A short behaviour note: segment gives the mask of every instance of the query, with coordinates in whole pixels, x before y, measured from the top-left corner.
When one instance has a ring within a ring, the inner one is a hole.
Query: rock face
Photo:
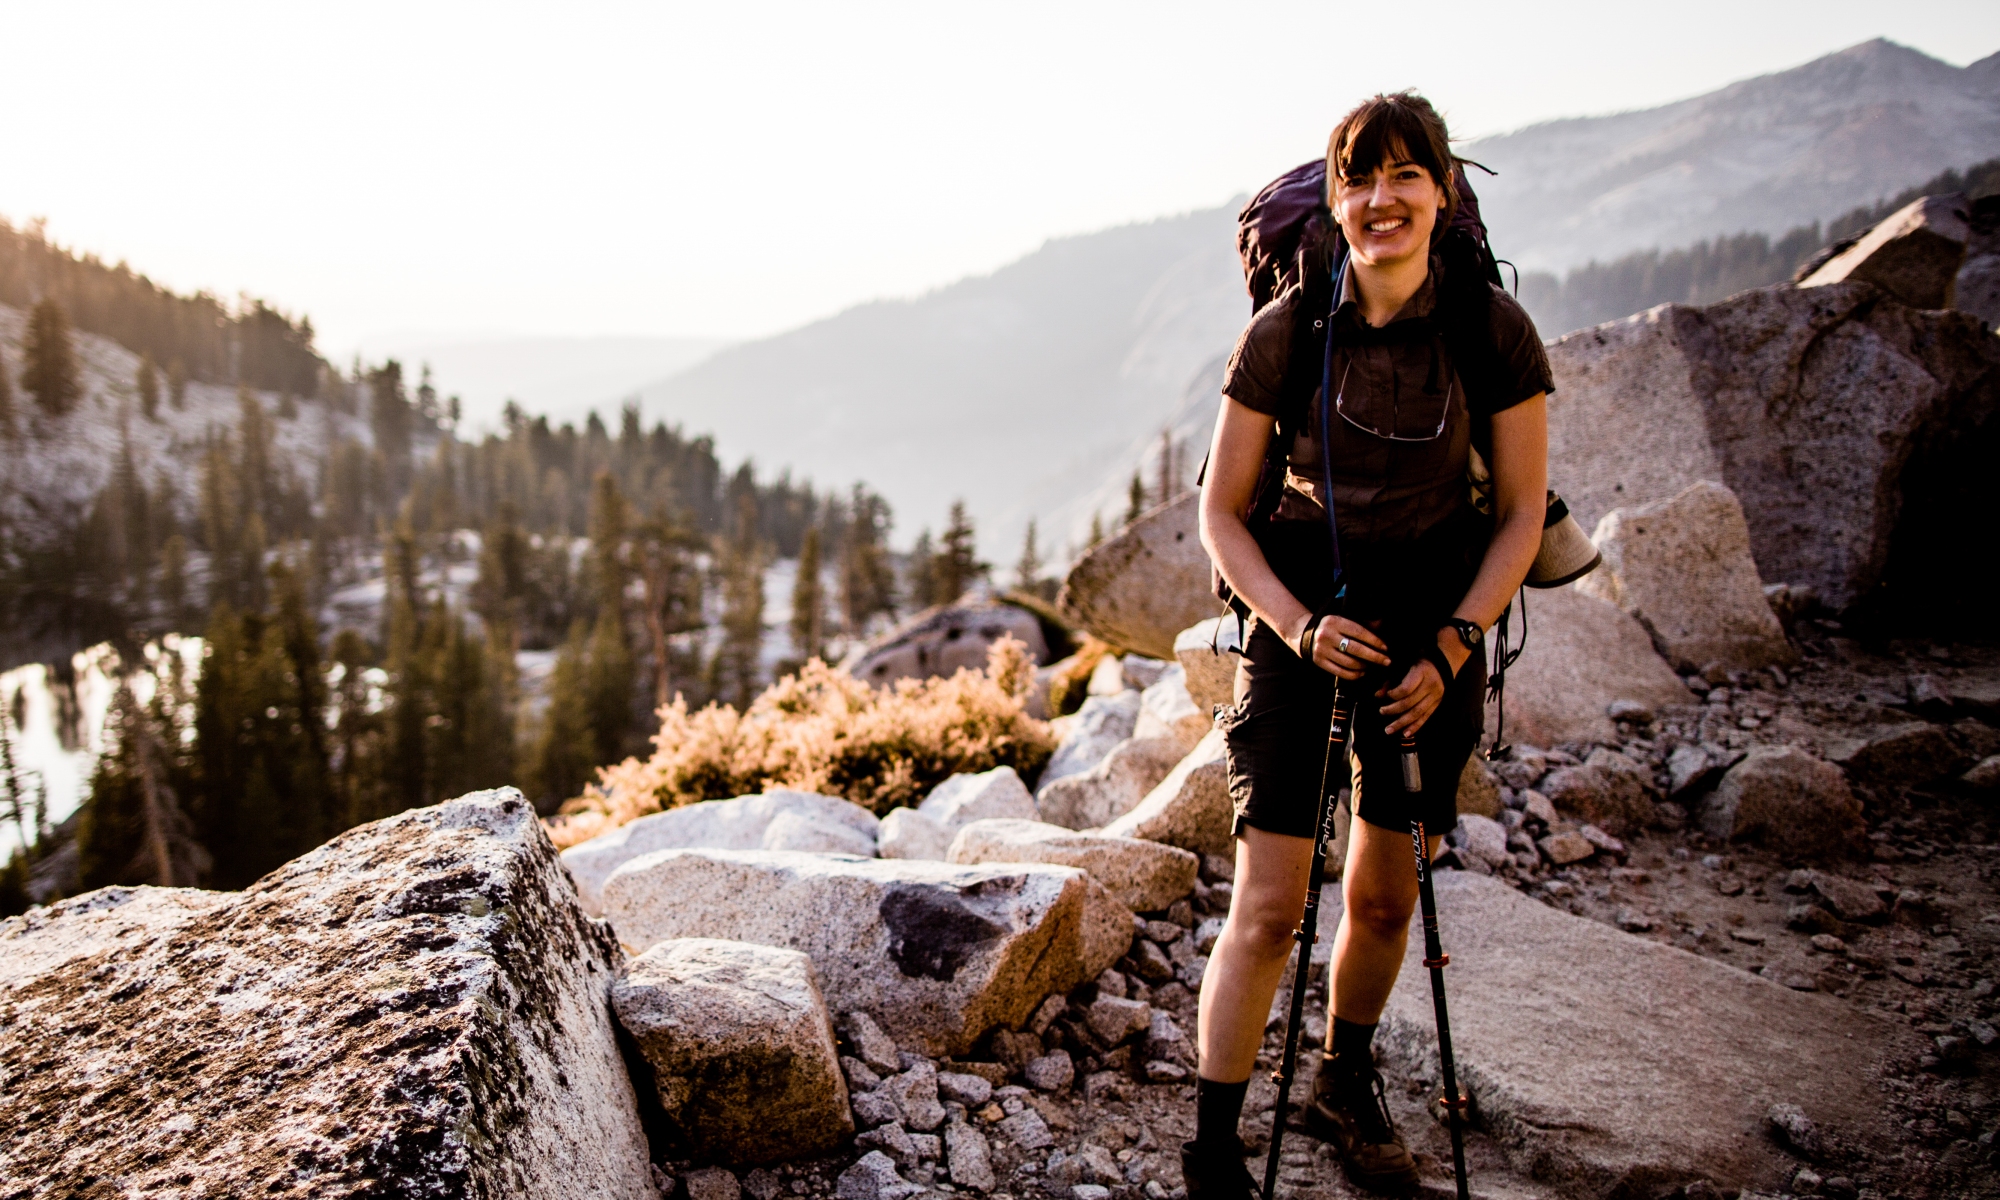
[[[1921,309],[1940,309],[1953,306],[1953,282],[1961,267],[1969,235],[1969,204],[1964,194],[1921,197],[1888,217],[1801,280],[1800,288],[1812,288],[1849,280],[1867,281],[1904,304]]]
[[[1023,608],[973,595],[957,603],[925,611],[847,657],[840,665],[856,678],[881,688],[900,679],[953,675],[958,669],[981,670],[987,665],[989,647],[1007,636],[1022,642],[1038,665],[1049,660],[1048,646],[1038,618]]]
[[[167,1195],[652,1197],[647,1148],[606,999],[619,954],[607,931],[584,915],[531,806],[508,788],[356,827],[235,894],[111,887],[0,923],[0,1019],[8,1048],[0,1125],[35,1132],[0,1145],[0,1173],[24,1195],[147,1194]]]
[[[854,1131],[832,1026],[806,954],[765,946],[693,937],[662,942],[631,962],[611,991],[614,1010],[652,1068],[662,1106],[678,1132],[699,1157],[735,1164],[766,1163],[830,1151]]]
[[[1655,809],[1648,795],[1648,776],[1644,767],[1618,751],[1600,747],[1580,766],[1557,768],[1541,783],[1540,790],[1557,806],[1615,834],[1628,835],[1643,829],[1649,822]]]
[[[1563,337],[1549,348],[1556,384],[1550,398],[1550,457],[1552,482],[1587,528],[1611,511],[1666,500],[1700,480],[1720,481],[1737,495],[1748,521],[1752,554],[1763,580],[1815,588],[1824,603],[1844,611],[1880,585],[1931,601],[1951,593],[1953,566],[1983,555],[2000,532],[1967,529],[1959,514],[1980,510],[1976,465],[1991,453],[1990,433],[1978,433],[2000,386],[2000,343],[1963,312],[1912,310],[1866,282],[1849,281],[1804,289],[1782,286],[1749,291],[1704,308],[1670,305]]]
[[[1603,557],[1602,567],[1577,582],[1577,591],[1608,601],[1635,617],[1647,629],[1658,652],[1677,668],[1696,671],[1717,662],[1727,669],[1748,671],[1774,664],[1790,665],[1797,657],[1763,592],[1763,585],[1750,551],[1749,531],[1738,499],[1723,485],[1704,479],[1666,500],[1629,509],[1614,509],[1599,522],[1593,540]]]
[[[1124,906],[1136,912],[1160,911],[1192,892],[1201,861],[1196,853],[1146,840],[1077,831],[1041,822],[1016,820],[989,820],[972,823],[959,832],[949,851],[949,861],[956,863],[1038,862],[1082,868]]]
[[[1192,749],[1214,724],[1211,708],[1196,703],[1187,688],[1184,668],[1175,664],[1165,668],[1156,681],[1146,686],[1142,693],[1140,711],[1135,723],[1134,736],[1139,738],[1160,737],[1171,739],[1183,753]]]
[[[1101,828],[1105,834],[1150,840],[1204,854],[1231,854],[1234,809],[1228,793],[1226,749],[1222,732],[1214,729],[1132,810]]]
[[[692,804],[642,817],[564,851],[561,856],[588,913],[601,915],[603,883],[615,869],[629,860],[658,850],[679,848],[764,849],[873,855],[879,824],[874,814],[845,800],[807,792],[776,790],[757,795]]]
[[[767,851],[667,850],[638,858],[615,871],[604,887],[605,908],[621,941],[636,952],[672,938],[709,937],[789,948],[810,955],[828,1001],[837,1011],[867,1013],[901,1046],[933,1056],[962,1053],[994,1026],[1018,1027],[1045,997],[1095,976],[1122,954],[1131,937],[1130,916],[1125,915],[1122,944],[1106,931],[1122,910],[1078,868],[1036,864],[966,866]]]
[[[1505,677],[1505,740],[1547,746],[1566,742],[1615,741],[1615,727],[1607,714],[1612,703],[1622,699],[1635,700],[1651,708],[1694,703],[1694,697],[1656,651],[1642,625],[1614,605],[1579,592],[1574,586],[1529,592],[1527,639],[1524,652]],[[1518,637],[1521,620],[1518,597],[1510,623]],[[1489,702],[1489,729],[1495,717]]]
[[[1130,811],[1162,780],[1185,755],[1189,747],[1176,736],[1134,737],[1125,740],[1089,770],[1066,776],[1044,785],[1035,799],[1040,819],[1072,830],[1101,827]]]
[[[1802,855],[1836,854],[1852,848],[1866,833],[1861,807],[1839,769],[1794,746],[1756,747],[1724,775],[1702,811],[1701,824],[1706,831],[1717,837],[1760,839],[1779,850]]]
[[[1914,1052],[1918,1036],[1871,1013],[1823,995],[1795,992],[1741,970],[1548,907],[1491,878],[1446,870],[1435,877],[1450,987],[1452,1032],[1460,1082],[1470,1093],[1481,1119],[1515,1167],[1565,1196],[1656,1195],[1692,1178],[1707,1177],[1719,1188],[1747,1188],[1788,1176],[1796,1166],[1762,1132],[1772,1104],[1797,1103],[1821,1129],[1840,1137],[1893,1137],[1877,1077],[1896,1055]],[[1413,937],[1400,980],[1382,1020],[1377,1047],[1409,1074],[1435,1080],[1436,1042],[1431,998],[1421,967],[1422,939]]]
[[[1181,631],[1174,640],[1175,656],[1183,668],[1185,684],[1192,700],[1204,710],[1212,712],[1215,706],[1232,704],[1234,700],[1234,683],[1240,650],[1237,618],[1232,614],[1219,617],[1211,617]]]
[[[1085,628],[1107,642],[1156,659],[1173,659],[1176,634],[1214,613],[1217,603],[1210,590],[1210,564],[1198,534],[1199,492],[1190,492],[1150,511],[1082,556],[1070,569],[1057,604]]]
[[[1089,696],[1072,719],[1072,724],[1045,766],[1038,785],[1038,795],[1058,780],[1088,771],[1099,763],[1119,745],[1134,735],[1141,703],[1141,692],[1128,689],[1112,696]]]
[[[1488,818],[1497,818],[1502,808],[1499,790],[1499,780],[1480,754],[1476,752],[1468,758],[1461,773],[1456,800],[1457,811],[1462,814],[1475,814]]]

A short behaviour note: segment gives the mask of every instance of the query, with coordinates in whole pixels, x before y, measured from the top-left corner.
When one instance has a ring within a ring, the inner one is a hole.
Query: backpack
[[[1275,430],[1263,460],[1247,520],[1253,532],[1276,513],[1292,448],[1320,379],[1324,323],[1332,307],[1335,268],[1347,255],[1345,240],[1326,204],[1326,162],[1320,157],[1289,170],[1259,191],[1238,214],[1237,244],[1254,315],[1294,286],[1302,292]],[[1498,378],[1499,355],[1490,330],[1490,287],[1504,286],[1474,194],[1461,161],[1454,162],[1454,184],[1460,201],[1451,221],[1433,249],[1444,265],[1433,320],[1471,398]],[[1520,656],[1521,642],[1509,647],[1508,615],[1503,613],[1495,632],[1489,682],[1491,698],[1502,699],[1505,669]],[[1245,644],[1243,625],[1250,611],[1212,564],[1213,591],[1238,618],[1238,647]],[[1471,432],[1473,448],[1481,458],[1491,460],[1491,421],[1475,418]],[[1525,640],[1526,610],[1522,593],[1522,644]]]

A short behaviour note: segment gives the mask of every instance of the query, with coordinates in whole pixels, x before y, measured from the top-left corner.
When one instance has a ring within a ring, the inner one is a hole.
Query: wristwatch
[[[1461,642],[1468,651],[1477,651],[1483,642],[1484,631],[1477,623],[1453,617],[1448,618],[1446,624],[1455,630]]]

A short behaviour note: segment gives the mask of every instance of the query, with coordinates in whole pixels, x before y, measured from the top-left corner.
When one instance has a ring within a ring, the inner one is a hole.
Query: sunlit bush
[[[1045,763],[1055,744],[1048,725],[1025,715],[1023,704],[1035,667],[1021,642],[1007,637],[992,647],[985,671],[961,670],[949,678],[908,679],[878,690],[817,660],[771,686],[743,712],[715,703],[692,714],[680,698],[660,710],[661,726],[648,759],[633,758],[599,771],[600,782],[549,822],[557,845],[571,846],[638,817],[697,801],[789,788],[842,797],[879,813],[916,802],[950,775],[1007,765],[1030,775]]]

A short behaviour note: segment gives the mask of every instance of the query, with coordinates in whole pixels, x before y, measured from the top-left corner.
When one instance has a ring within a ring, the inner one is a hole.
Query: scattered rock
[[[881,819],[877,844],[877,856],[887,859],[915,859],[943,861],[953,835],[941,825],[914,808],[900,807],[893,810]]]
[[[838,1059],[832,1025],[806,954],[772,947],[700,938],[665,940],[631,962],[611,991],[614,1010],[652,1068],[662,1107],[682,1138],[703,1158],[731,1163],[758,1164],[827,1152],[852,1133],[848,1096]]]
[[[1818,1127],[1796,1104],[1783,1103],[1771,1105],[1767,1114],[1767,1122],[1782,1144],[1808,1158],[1816,1158],[1824,1153],[1825,1147]]]
[[[1918,786],[1953,776],[1966,768],[1967,760],[1941,727],[1913,721],[1887,729],[1858,745],[1842,745],[1830,757],[1856,781],[1892,790]]]
[[[883,1088],[896,1102],[907,1128],[929,1133],[943,1123],[946,1114],[940,1099],[935,1066],[927,1061],[919,1061],[909,1069],[884,1081]]]
[[[957,1186],[979,1192],[990,1192],[998,1185],[991,1163],[991,1150],[985,1135],[962,1120],[953,1120],[946,1127],[944,1135],[945,1154],[951,1181]]]
[[[688,1200],[739,1200],[742,1189],[736,1176],[725,1167],[711,1166],[689,1172],[684,1181]]]
[[[1845,853],[1865,834],[1860,805],[1838,769],[1793,746],[1759,746],[1728,772],[1704,805],[1700,819],[1704,830],[1715,837],[1759,839],[1787,853],[1807,855]]]
[[[1211,617],[1181,631],[1175,638],[1174,651],[1184,673],[1184,683],[1192,701],[1204,711],[1212,713],[1215,707],[1234,704],[1234,684],[1240,651],[1238,620],[1231,614],[1223,617]]]
[[[1133,809],[1172,769],[1189,750],[1177,734],[1145,737],[1134,736],[1120,743],[1090,769],[1064,776],[1041,786],[1035,798],[1035,810],[1041,820],[1075,830],[1103,827]]]
[[[1965,259],[1955,279],[1953,307],[1972,315],[1990,329],[2000,327],[2000,202],[1988,195],[1974,201],[1970,208],[1970,237],[1966,246]]]
[[[1141,698],[1139,691],[1131,690],[1112,696],[1089,696],[1071,719],[1072,723],[1046,765],[1040,778],[1039,789],[1044,791],[1055,781],[1090,770],[1134,734]]]
[[[1473,753],[1467,760],[1461,772],[1457,793],[1456,808],[1460,814],[1474,814],[1487,818],[1497,818],[1502,806],[1500,798],[1500,780],[1480,753]]]
[[[974,1108],[984,1105],[992,1096],[994,1083],[981,1075],[944,1071],[937,1074],[937,1092],[941,1099]]]
[[[1541,789],[1560,810],[1575,813],[1592,823],[1616,833],[1631,834],[1650,824],[1656,810],[1647,792],[1647,771],[1639,764],[1617,751],[1600,748],[1581,766],[1557,768],[1542,782]]]
[[[839,1027],[842,1035],[863,1064],[878,1072],[891,1075],[901,1070],[900,1053],[895,1043],[866,1012],[850,1011],[842,1016]]]
[[[1718,763],[1705,746],[1693,744],[1683,744],[1674,748],[1666,761],[1670,777],[1669,796],[1679,797],[1707,786],[1719,777]]]
[[[1559,866],[1566,865],[1589,858],[1595,853],[1595,847],[1581,835],[1572,831],[1561,831],[1541,838],[1538,844],[1543,855],[1551,862]]]
[[[1027,1107],[1000,1120],[996,1128],[1020,1149],[1030,1151],[1046,1148],[1054,1144],[1054,1139],[1040,1113],[1035,1108]]]
[[[962,828],[949,850],[948,860],[954,863],[1030,862],[1059,864],[1084,869],[1122,904],[1134,911],[1159,911],[1192,891],[1199,868],[1199,857],[1190,851],[1142,839],[1077,831],[1030,820],[983,820]]]
[[[1145,1003],[1113,996],[1101,996],[1087,1008],[1085,1019],[1087,1025],[1106,1045],[1115,1046],[1134,1035],[1149,1030],[1153,1010]]]
[[[1700,480],[1666,500],[1609,511],[1599,522],[1593,540],[1604,558],[1602,566],[1576,583],[1577,590],[1617,605],[1642,623],[1660,654],[1676,667],[1690,670],[1713,661],[1743,672],[1795,661],[1797,656],[1763,593],[1743,511],[1733,491],[1711,480]],[[1649,714],[1650,710],[1642,701],[1622,699],[1613,703]]]
[[[1570,587],[1533,591],[1529,603],[1529,637],[1520,660],[1506,673],[1505,714],[1507,736],[1545,746],[1565,742],[1614,742],[1617,732],[1607,712],[1614,700],[1635,700],[1657,710],[1694,701],[1670,666],[1657,654],[1645,629],[1632,617],[1611,604]],[[1510,623],[1517,631],[1521,626],[1518,596]],[[1489,712],[1488,722],[1497,721],[1497,714]]]
[[[867,1131],[854,1139],[856,1147],[864,1151],[879,1151],[889,1156],[899,1169],[915,1168],[921,1160],[917,1144],[908,1131],[899,1122],[887,1122]]]
[[[1158,659],[1173,659],[1176,634],[1212,614],[1215,602],[1210,591],[1210,564],[1198,534],[1199,492],[1193,491],[1151,510],[1081,556],[1066,575],[1057,603],[1073,620],[1107,642]]]
[[[1233,807],[1228,794],[1224,736],[1220,730],[1211,730],[1136,807],[1101,830],[1106,834],[1147,839],[1204,854],[1224,855],[1232,851]]]
[[[927,1191],[923,1186],[904,1180],[897,1172],[895,1163],[880,1150],[870,1150],[837,1178],[835,1193],[839,1200],[911,1200]]]
[[[1023,1069],[1023,1076],[1030,1086],[1043,1091],[1056,1091],[1066,1089],[1075,1081],[1074,1063],[1066,1050],[1057,1050],[1029,1061]]]
[[[1458,844],[1461,853],[1485,863],[1490,868],[1496,869],[1511,861],[1512,853],[1508,848],[1506,831],[1497,820],[1475,814],[1462,812],[1457,826]]]
[[[1869,282],[1902,303],[1918,309],[1942,309],[1952,306],[1954,280],[1961,268],[1971,233],[1969,203],[1962,193],[1921,197],[1878,223],[1851,246],[1830,258],[1798,283],[1803,290],[1851,280]]]
[[[1889,909],[1873,886],[1823,872],[1810,871],[1806,873],[1805,888],[1818,898],[1821,904],[1845,922],[1877,923],[1887,918]]]
[[[858,1127],[868,1129],[901,1122],[902,1115],[893,1097],[886,1092],[878,1090],[852,1095],[851,1100],[854,1119]]]
[[[1195,702],[1186,686],[1184,669],[1177,664],[1164,666],[1159,678],[1142,691],[1140,712],[1135,725],[1134,738],[1165,738],[1171,740],[1183,754],[1192,749],[1213,725],[1212,710]]]
[[[1103,904],[1123,911],[1079,869],[1029,864],[966,866],[763,851],[669,850],[644,856],[621,867],[605,882],[605,905],[621,941],[637,953],[669,937],[717,937],[797,949],[811,956],[825,994],[837,1010],[867,1012],[903,1047],[933,1055],[962,1054],[986,1031],[1000,1024],[1017,1028],[1046,996],[1095,977],[1130,944],[1130,917],[1123,916],[1123,943],[1105,944]]]
[[[984,670],[991,646],[1008,636],[1023,643],[1035,663],[1046,663],[1050,657],[1039,619],[1031,612],[1015,605],[970,594],[955,604],[925,610],[902,623],[897,628],[849,654],[840,664],[848,673],[877,687],[889,686],[900,679],[950,676],[959,669]]]
[[[982,773],[957,773],[933,789],[917,810],[938,824],[950,837],[974,821],[1005,818],[1034,819],[1036,815],[1035,799],[1012,767],[1004,765]]]
[[[542,825],[517,791],[501,788],[353,828],[234,894],[151,888],[102,888],[0,922],[0,1001],[9,1066],[0,1101],[7,1183],[21,1195],[184,1194],[193,1178],[207,1195],[270,1195],[273,1183],[292,1193],[652,1198],[646,1138],[606,1000],[618,952],[602,925],[584,916]]]
[[[793,813],[809,819],[809,828],[847,831],[851,837],[829,832],[828,839],[845,842],[845,853],[873,854],[878,827],[875,814],[846,800],[807,792],[776,790],[757,795],[696,803],[639,818],[562,852],[562,862],[574,880],[586,912],[601,916],[603,882],[622,864],[653,851],[678,848],[748,849],[814,849],[800,846],[775,847],[765,845],[766,834],[780,815]],[[789,822],[779,833],[788,839],[802,838],[807,831]]]

